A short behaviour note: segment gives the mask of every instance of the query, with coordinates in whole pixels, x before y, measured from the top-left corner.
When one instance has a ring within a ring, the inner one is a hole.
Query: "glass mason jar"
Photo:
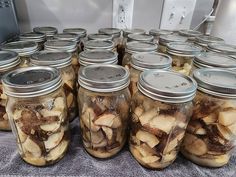
[[[123,55],[124,51],[122,44],[122,42],[121,29],[115,28],[102,28],[97,31],[102,34],[112,35],[112,41],[114,42],[115,48],[118,53],[118,64],[121,65],[122,65],[122,61],[121,59]]]
[[[109,41],[93,40],[88,40],[90,41],[86,41],[84,44],[84,50],[98,50],[103,49],[112,51],[116,52],[116,48],[113,41]]]
[[[236,91],[235,80],[236,76],[235,72],[227,70],[216,68],[204,68],[195,71],[193,75],[198,84],[198,90],[196,98],[194,100],[194,108],[192,116],[187,128],[186,134],[182,145],[181,150],[182,154],[188,159],[197,164],[208,167],[220,167],[227,164],[235,147],[236,133],[236,123],[235,119],[236,115]]]
[[[136,160],[145,167],[153,169],[162,169],[173,163],[177,156],[181,143],[183,139],[188,122],[192,114],[192,100],[195,95],[196,89],[196,84],[194,80],[187,76],[175,72],[156,70],[147,70],[140,74],[140,78],[138,82],[138,92],[133,96],[131,104],[131,110],[132,114],[131,119],[131,128],[129,144],[129,149]]]
[[[190,76],[192,76],[194,71],[197,69],[204,68],[222,68],[230,70],[232,70],[236,71],[236,60],[233,58],[229,56],[220,54],[219,53],[211,52],[201,52],[201,54],[194,57],[193,64],[190,72]]]
[[[172,68],[173,70],[188,76],[190,73],[194,56],[199,55],[202,50],[202,48],[198,46],[193,43],[185,42],[172,42],[167,44],[167,54],[171,56],[172,58]]]
[[[78,113],[77,105],[77,101],[76,96],[77,98],[76,80],[74,71],[71,64],[71,54],[66,52],[58,52],[46,51],[43,51],[36,53],[31,56],[31,64],[34,66],[48,66],[56,68],[61,72],[61,75],[63,83],[63,88],[65,92],[68,114],[69,121],[71,122],[77,117]]]
[[[3,75],[8,72],[13,70],[19,67],[20,61],[18,54],[16,52],[8,51],[0,51],[0,130],[9,131],[11,130],[6,111],[5,107],[6,107],[7,96],[6,95],[3,91],[2,85],[2,81],[1,80]]]
[[[45,67],[30,67],[18,69],[4,75],[2,81],[4,90],[7,96],[7,102],[6,109],[14,136],[15,135],[19,153],[23,160],[31,165],[40,166],[44,166],[53,164],[60,160],[64,156],[69,145],[69,130],[65,97],[61,84],[62,83],[60,73],[57,69]]]
[[[156,44],[158,44],[159,39],[160,35],[166,35],[173,34],[173,31],[161,29],[152,29],[149,31],[149,35],[152,35],[154,38],[153,42]]]
[[[78,46],[78,51],[79,53],[83,51],[84,49],[84,42],[87,41],[87,30],[83,28],[67,28],[63,30],[63,33],[68,33],[75,34],[79,35],[80,41],[79,45]]]
[[[77,49],[76,51],[79,55],[80,41],[80,36],[78,34],[68,33],[60,33],[56,34],[52,37],[56,40],[65,40],[72,41],[77,43]]]
[[[157,44],[156,44],[149,42],[145,42],[131,41],[133,42],[128,42],[126,46],[125,54],[122,61],[122,66],[126,67],[127,68],[131,68],[130,63],[132,54],[144,52],[156,52],[157,48]]]
[[[160,35],[158,45],[159,43],[158,50],[159,52],[166,53],[167,55],[166,49],[167,51],[167,44],[171,42],[186,42],[188,38],[186,37],[181,36],[176,34],[170,34],[168,35]]]
[[[153,42],[154,37],[152,35],[146,34],[129,34],[128,37],[127,41],[129,42],[133,41],[146,42]]]
[[[79,58],[80,58],[79,62],[80,64],[79,73],[80,73],[82,69],[86,66],[92,65],[95,64],[112,64],[116,65],[118,62],[118,58],[117,53],[112,51],[106,50],[102,49],[104,50],[86,50],[80,53]]]
[[[202,35],[202,33],[198,31],[192,30],[179,30],[178,33],[181,37],[182,36],[187,37],[189,42],[194,42],[195,38]]]
[[[130,34],[145,34],[146,32],[146,31],[142,29],[135,28],[133,29],[123,29],[122,32],[123,32],[122,37],[122,42],[119,50],[120,52],[119,64],[122,65],[123,58],[125,54],[126,43],[127,43],[129,33]]]
[[[130,93],[128,88],[129,82],[129,72],[124,67],[116,65],[90,65],[82,69],[78,80],[80,87],[78,93],[79,111],[81,116],[80,121],[80,125],[84,147],[88,153],[95,157],[100,158],[108,158],[113,156],[119,152],[123,147],[126,141],[127,137],[128,123],[129,119],[130,101]]]
[[[54,38],[52,37],[59,32],[58,31],[57,28],[53,27],[46,26],[44,27],[35,27],[33,28],[33,32],[38,33],[45,34],[46,36],[46,40],[50,40]]]
[[[131,65],[130,72],[130,83],[129,87],[131,95],[133,96],[137,91],[138,90],[137,85],[138,80],[141,73],[146,70],[152,69],[169,70],[171,69],[172,59],[167,55],[160,53],[152,52],[154,53],[139,53],[132,55],[132,57],[130,65]]]
[[[206,51],[207,49],[208,44],[213,43],[224,43],[224,40],[220,38],[212,36],[206,35],[202,35],[197,37],[196,36],[194,43],[200,46]]]
[[[68,52],[72,54],[72,66],[75,72],[77,78],[79,66],[79,63],[78,58],[79,60],[77,49],[77,43],[73,41],[65,40],[50,40],[46,42],[45,43],[45,50],[54,51]]]
[[[20,58],[21,62],[20,67],[25,67],[29,66],[29,62],[30,56],[31,55],[38,51],[38,44],[36,42],[28,41],[15,41],[17,42],[12,42],[4,44],[1,48],[3,50],[17,52]]]
[[[212,43],[208,45],[207,50],[208,51],[215,52],[226,55],[231,56],[236,55],[236,45],[233,45],[221,43]]]
[[[44,49],[44,42],[46,41],[46,37],[45,34],[41,34],[33,32],[30,32],[26,33],[20,34],[19,39],[21,41],[29,41],[36,42],[38,45],[38,50],[40,51]]]

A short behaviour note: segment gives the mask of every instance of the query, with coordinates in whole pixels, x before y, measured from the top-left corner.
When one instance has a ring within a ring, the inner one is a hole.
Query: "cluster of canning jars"
[[[16,137],[20,156],[31,165],[42,166],[53,164],[58,161],[64,156],[69,145],[70,138],[69,131],[69,122],[79,115],[83,145],[87,152],[96,158],[108,158],[113,156],[121,150],[129,137],[129,149],[136,160],[145,167],[155,169],[162,169],[174,162],[179,151],[188,159],[200,165],[211,167],[219,167],[228,163],[235,145],[236,127],[236,98],[235,77],[236,62],[231,56],[236,55],[236,46],[224,44],[222,39],[209,36],[203,36],[199,32],[188,30],[180,30],[178,33],[166,30],[150,30],[148,35],[141,29],[125,29],[121,36],[121,30],[114,28],[105,28],[99,29],[98,34],[90,34],[86,39],[86,30],[79,28],[64,29],[62,33],[57,34],[57,30],[52,27],[38,27],[32,32],[19,35],[20,41],[4,44],[0,53],[0,75],[1,79],[0,88],[0,130],[12,130]],[[47,51],[38,51],[43,49]]]

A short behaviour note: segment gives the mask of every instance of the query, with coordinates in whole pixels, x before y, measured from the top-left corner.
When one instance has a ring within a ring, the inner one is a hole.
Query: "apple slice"
[[[33,156],[40,157],[42,152],[41,149],[37,143],[36,143],[28,136],[26,140],[22,144],[23,149],[27,152],[27,151],[33,154],[35,155]]]
[[[54,106],[53,110],[64,111],[65,109],[65,101],[63,97],[57,97],[54,101]]]
[[[45,147],[47,150],[52,149],[58,145],[61,141],[64,135],[64,130],[60,130],[59,132],[55,133],[48,137],[48,138],[45,142],[44,140]]]
[[[70,107],[71,107],[74,99],[74,97],[73,93],[70,92],[66,97],[67,102],[67,106]]]
[[[228,127],[229,130],[235,135],[236,135],[236,123],[233,124],[229,126]]]
[[[95,125],[105,126],[110,127],[112,127],[114,120],[116,117],[116,115],[109,113],[105,113],[101,115],[94,121]]]
[[[165,148],[163,152],[165,154],[171,153],[171,151],[173,151],[179,144],[182,139],[183,139],[185,132],[182,132],[178,134],[174,139],[169,142],[168,143]]]
[[[153,118],[153,119],[149,121],[149,126],[152,128],[156,128],[165,132],[166,132],[168,135],[170,131],[175,124],[175,119],[176,121],[175,117],[174,117],[167,115],[159,115]]]
[[[122,126],[122,124],[121,120],[119,116],[116,116],[113,120],[113,122],[111,128],[118,128]]]
[[[108,140],[104,139],[102,141],[98,143],[94,143],[92,144],[93,148],[101,148],[107,146],[107,141]]]
[[[91,138],[91,142],[94,144],[97,144],[103,141],[105,138],[101,130],[97,131],[99,132],[94,132],[90,131],[89,133]]]
[[[109,139],[107,140],[111,140],[113,135],[113,132],[111,128],[102,126],[102,129],[106,135],[106,137]]]
[[[40,113],[43,117],[47,117],[56,116],[60,117],[62,113],[61,111],[52,110],[43,109],[39,111],[41,112]]]
[[[58,145],[54,148],[51,150],[50,151],[46,157],[46,160],[49,161],[54,161],[59,159],[65,152],[66,151],[69,144],[69,142],[65,140],[62,140],[59,145]]]
[[[16,109],[13,113],[13,119],[15,120],[19,120],[17,119],[21,118],[22,114],[21,116],[22,110],[20,110]]]
[[[183,147],[190,153],[198,156],[206,154],[208,150],[207,145],[204,141],[191,134],[187,133],[186,133],[183,143]]]
[[[232,124],[236,123],[236,110],[231,110],[227,111],[224,111],[219,113],[219,118],[218,116],[219,122],[219,123],[225,126],[228,126]]]
[[[24,154],[23,158],[27,163],[37,166],[42,166],[46,165],[46,161],[44,157],[36,157],[29,153],[25,153],[25,156]]]
[[[212,113],[207,116],[203,118],[203,121],[208,125],[216,122],[217,120],[217,115],[218,114]]]
[[[147,143],[151,148],[155,147],[160,142],[156,136],[152,134],[145,131],[139,130],[136,134],[137,139],[138,139],[143,142]]]
[[[231,140],[232,138],[232,136],[229,130],[225,127],[223,125],[217,124],[217,128],[220,134],[227,140]]]
[[[139,118],[140,121],[142,125],[148,124],[151,119],[156,116],[157,116],[158,112],[157,109],[150,109],[152,110],[143,113]]]
[[[53,122],[53,123],[41,125],[40,126],[41,129],[47,132],[53,132],[57,131],[60,127],[60,122]]]

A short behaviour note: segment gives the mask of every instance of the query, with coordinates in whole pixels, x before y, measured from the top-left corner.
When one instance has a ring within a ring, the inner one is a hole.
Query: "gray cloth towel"
[[[101,160],[91,157],[83,148],[77,120],[76,120],[71,124],[72,140],[68,152],[63,159],[54,165],[46,167],[34,167],[24,162],[20,157],[17,151],[15,140],[11,132],[0,132],[0,176],[30,176],[34,177],[39,176],[47,177],[56,176],[64,176],[68,177],[73,176],[86,176],[109,177],[126,177],[130,176],[139,177],[155,176],[160,177],[217,177],[236,177],[236,156],[235,152],[229,164],[221,168],[212,169],[198,166],[185,159],[183,156],[179,155],[175,162],[164,170],[160,171],[150,170],[142,167],[138,163],[132,156],[128,150],[127,146],[117,155],[111,159]]]

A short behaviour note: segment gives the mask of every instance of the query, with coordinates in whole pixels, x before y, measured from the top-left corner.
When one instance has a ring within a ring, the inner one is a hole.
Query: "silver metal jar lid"
[[[186,37],[181,36],[176,34],[169,34],[167,35],[160,35],[159,40],[159,44],[166,46],[169,42],[186,42],[188,38]]]
[[[196,93],[197,85],[195,81],[191,78],[182,74],[175,72],[159,70],[147,70],[140,74],[140,77],[138,83],[138,89],[145,95],[155,100],[158,100],[163,102],[174,103],[181,103],[191,101],[194,97]]]
[[[102,40],[103,41],[112,40],[112,35],[102,34],[89,34],[88,37],[89,40]]]
[[[153,43],[149,42],[145,42],[131,41],[133,42],[128,42],[126,45],[126,50],[128,53],[143,52],[155,52],[153,51],[157,50],[157,45]]]
[[[146,33],[145,30],[137,28],[133,28],[135,29],[123,29],[122,32],[123,30],[123,35],[124,37],[128,37],[129,34],[145,34]]]
[[[185,42],[171,42],[167,44],[167,53],[170,54],[178,56],[189,56],[191,57],[199,54],[202,50],[202,48],[198,46],[193,43]]]
[[[68,33],[60,33],[56,34],[52,37],[59,40],[66,40],[78,42],[80,40],[80,36],[78,34]]]
[[[15,41],[17,42],[12,42],[4,44],[1,49],[4,50],[17,52],[19,55],[20,56],[28,56],[34,53],[38,50],[38,44],[36,42],[30,41]]]
[[[117,53],[112,51],[106,50],[85,50],[79,54],[79,63],[84,66],[86,66],[94,64],[116,64],[118,59],[117,57],[118,57]]]
[[[102,28],[98,30],[99,33],[104,34],[112,35],[114,37],[112,38],[120,37],[121,34],[121,30],[117,28]]]
[[[154,37],[152,35],[146,34],[129,34],[128,36],[128,40],[131,41],[138,41],[145,42],[149,42],[153,41]]]
[[[43,42],[47,39],[46,38],[45,34],[42,34],[33,32],[30,32],[26,33],[20,34],[19,39],[22,41],[30,41],[39,42]]]
[[[173,31],[169,30],[159,29],[151,29],[149,32],[150,35],[155,36],[166,35],[173,34]]]
[[[20,60],[18,56],[19,56],[18,53],[11,51],[0,51],[0,72],[4,72],[9,70],[9,69],[13,68],[19,64],[20,64]]]
[[[8,96],[25,98],[46,95],[54,91],[60,87],[62,82],[60,73],[57,69],[43,66],[39,66],[35,67],[30,67],[17,69],[6,74],[2,77],[3,88],[5,92]]]
[[[61,51],[66,52],[72,52],[76,51],[77,47],[77,43],[73,41],[65,40],[50,40],[44,43],[46,44],[44,44],[45,50]]]
[[[83,28],[67,28],[62,31],[65,33],[73,33],[79,35],[81,38],[86,37],[87,33],[87,30]]]
[[[172,60],[170,56],[160,53],[154,52],[152,53],[141,53],[133,54],[131,60],[131,66],[136,69],[140,71],[142,71],[150,69],[160,69],[167,70],[171,68]]]
[[[208,50],[211,51],[220,53],[228,55],[236,55],[236,46],[234,45],[227,44],[221,43],[212,43],[208,45]]]
[[[90,41],[86,41],[84,44],[85,49],[90,49],[88,50],[97,49],[101,49],[112,50],[114,47],[114,42],[110,41],[106,41],[94,40],[88,40]]]
[[[197,81],[198,85],[198,90],[202,91],[202,92],[210,94],[214,96],[230,98],[236,98],[236,72],[218,68],[201,68],[203,69],[198,69],[194,71],[193,76],[193,78]]]
[[[63,68],[71,65],[71,54],[67,52],[63,52],[45,51],[41,51],[32,55],[30,61],[33,65],[40,66],[47,66],[59,68]]]
[[[198,66],[198,64],[201,68],[204,67],[218,67],[232,69],[236,69],[236,60],[234,58],[224,55],[222,55],[218,53],[210,52],[202,52],[200,55],[196,55],[194,59],[193,64]]]
[[[128,86],[130,82],[129,75],[129,71],[125,68],[121,66],[117,65],[106,65],[99,64],[95,65],[91,65],[83,68],[80,73],[79,76],[78,81],[80,86],[86,89],[97,92],[106,92],[104,93],[118,91],[128,87]]]
[[[192,30],[180,30],[179,33],[180,35],[188,37],[196,37],[202,35],[202,33],[198,31]]]
[[[57,28],[53,27],[46,26],[44,27],[37,27],[33,28],[33,31],[37,33],[42,33],[46,35],[47,36],[52,36],[58,32]]]
[[[206,35],[202,35],[195,38],[195,43],[197,43],[197,44],[202,46],[207,47],[208,44],[211,43],[224,43],[224,40],[220,38],[212,36]]]

